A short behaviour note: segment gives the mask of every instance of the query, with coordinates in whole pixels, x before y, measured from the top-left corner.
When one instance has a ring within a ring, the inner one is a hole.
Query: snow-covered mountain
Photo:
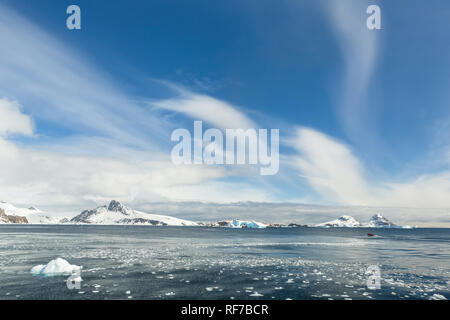
[[[102,224],[111,225],[115,224],[136,225],[170,226],[198,226],[197,223],[190,221],[162,215],[151,214],[134,210],[125,206],[118,201],[112,200],[108,206],[104,205],[91,210],[85,210],[78,215],[71,219],[69,223],[84,224]]]
[[[378,214],[373,215],[368,223],[364,225],[365,227],[376,228],[403,228],[400,226],[396,225],[390,221],[382,215],[378,213]]]
[[[342,216],[335,220],[315,225],[317,227],[356,227],[379,228],[401,228],[408,229],[412,227],[408,226],[400,226],[393,223],[386,218],[380,214],[376,214],[371,217],[369,222],[365,223],[361,223],[356,219],[350,216],[346,215]]]
[[[12,204],[6,202],[0,201],[0,209],[3,209],[6,215],[20,217],[25,217],[28,222],[22,222],[20,223],[39,224],[56,224],[61,223],[61,217],[56,217],[50,216],[40,210],[33,207],[27,208],[20,208],[16,207]]]
[[[361,227],[362,225],[359,221],[351,216],[347,215],[344,215],[338,218],[338,219],[319,224],[315,225],[317,227],[326,227],[324,228],[333,227]]]

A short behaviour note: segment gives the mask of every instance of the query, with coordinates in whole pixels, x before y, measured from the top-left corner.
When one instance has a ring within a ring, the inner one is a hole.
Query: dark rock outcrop
[[[0,209],[0,221],[7,224],[28,224],[28,221],[26,217],[19,216],[7,215],[6,214],[3,209]]]

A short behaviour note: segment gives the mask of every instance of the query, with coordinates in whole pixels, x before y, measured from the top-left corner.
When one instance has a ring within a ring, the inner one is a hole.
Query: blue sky
[[[450,112],[448,91],[450,66],[448,17],[450,6],[446,1],[278,1],[276,7],[272,1],[132,1],[75,1],[82,9],[82,31],[68,31],[65,25],[66,9],[71,1],[6,1],[0,7],[1,41],[5,49],[0,55],[0,95],[5,109],[14,110],[31,119],[31,134],[24,124],[0,135],[1,146],[17,155],[15,168],[3,166],[10,176],[1,181],[4,200],[24,204],[48,206],[62,211],[102,202],[114,197],[139,207],[155,201],[206,201],[224,203],[238,201],[292,202],[339,206],[450,208]],[[177,127],[193,128],[193,120],[211,119],[206,125],[220,127],[222,121],[236,118],[263,128],[280,128],[281,171],[275,177],[261,177],[252,169],[215,167],[173,168],[166,158],[171,150],[170,132]],[[366,9],[369,4],[380,4],[382,15],[382,30],[369,30],[365,27]],[[205,119],[195,118],[185,106],[208,100],[200,109]],[[38,171],[21,180],[17,175],[37,167]],[[168,100],[180,105],[176,112],[167,108]],[[105,172],[101,165],[106,160],[110,169]],[[73,165],[72,174],[61,173]],[[28,190],[27,197],[21,195],[20,190]],[[154,180],[155,171],[162,176]],[[215,112],[226,105],[221,114]]]

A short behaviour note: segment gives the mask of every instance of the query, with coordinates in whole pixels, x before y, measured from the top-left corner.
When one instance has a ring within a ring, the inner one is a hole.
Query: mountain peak
[[[382,215],[383,214],[378,213],[376,214],[374,214],[369,222],[368,226],[371,227],[395,227],[397,226]]]
[[[108,208],[109,211],[120,211],[120,212],[124,211],[124,209],[125,207],[119,202],[115,200],[112,200],[109,205]]]
[[[338,219],[315,225],[318,227],[359,227],[362,225],[361,224],[358,220],[351,216],[347,215],[344,215],[338,218]]]
[[[150,214],[134,210],[125,206],[118,201],[112,200],[109,205],[105,205],[89,210],[85,210],[70,220],[71,223],[102,224],[122,224],[133,225],[131,224],[161,226],[165,225],[184,226],[197,226],[197,223],[190,221],[167,216]]]
[[[339,216],[338,220],[345,221],[346,221],[354,219],[352,216],[346,215],[344,215],[340,217]]]

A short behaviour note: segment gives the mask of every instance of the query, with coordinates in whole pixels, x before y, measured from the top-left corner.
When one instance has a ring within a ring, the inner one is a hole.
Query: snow
[[[50,216],[38,209],[34,207],[26,208],[21,208],[17,207],[12,204],[8,203],[9,202],[0,201],[0,208],[4,210],[6,215],[26,217],[30,225],[31,224],[55,224],[60,223],[61,217],[56,217]]]
[[[259,222],[253,221],[247,221],[236,219],[234,219],[230,222],[229,227],[232,228],[265,228],[268,227],[264,224]]]
[[[338,218],[338,219],[316,225],[316,227],[323,227],[327,228],[332,227],[360,227],[362,226],[360,222],[351,216],[345,215],[342,216]]]
[[[367,227],[376,228],[402,228],[401,226],[397,226],[382,215],[378,213],[378,214],[373,215],[370,220],[365,226]]]
[[[52,260],[46,265],[38,265],[33,267],[30,271],[31,274],[51,275],[72,274],[82,269],[82,266],[72,265],[66,260],[61,258],[57,258]]]
[[[368,223],[363,223],[360,222],[352,216],[344,215],[335,220],[315,225],[315,227],[323,227],[327,228],[332,227],[355,227],[378,228],[399,228],[410,229],[413,227],[407,226],[400,226],[393,223],[386,218],[381,214],[378,213],[372,216]]]
[[[108,206],[100,206],[91,210],[86,210],[77,216],[71,219],[70,223],[85,224],[96,224],[109,225],[122,224],[145,225],[154,225],[161,226],[165,225],[172,226],[198,226],[198,224],[191,221],[158,214],[151,214],[131,209],[125,206],[118,201],[112,200]]]

